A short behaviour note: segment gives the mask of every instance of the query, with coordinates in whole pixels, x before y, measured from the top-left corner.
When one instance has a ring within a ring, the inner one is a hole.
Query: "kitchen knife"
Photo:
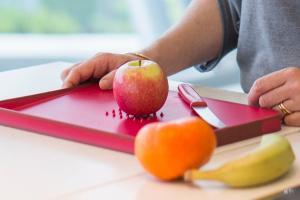
[[[190,85],[186,84],[180,84],[178,87],[179,95],[183,100],[185,103],[189,104],[190,107],[204,120],[211,125],[217,128],[221,128],[225,126],[225,125],[210,109],[207,105],[206,103]]]

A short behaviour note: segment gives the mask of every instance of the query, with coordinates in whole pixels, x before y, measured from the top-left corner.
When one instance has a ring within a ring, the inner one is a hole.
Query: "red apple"
[[[121,66],[116,72],[113,83],[113,89],[114,97],[120,108],[125,112],[129,114],[136,115],[146,115],[154,113],[160,109],[166,101],[168,93],[168,82],[166,77],[162,70],[158,64],[152,61],[146,60],[134,60],[136,61],[131,61]]]

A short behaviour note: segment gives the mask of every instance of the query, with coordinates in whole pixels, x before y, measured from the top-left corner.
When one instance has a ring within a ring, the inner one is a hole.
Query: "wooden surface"
[[[144,199],[238,199],[251,199],[266,196],[291,186],[300,184],[300,135],[299,128],[284,126],[280,134],[286,135],[291,142],[295,151],[297,159],[293,168],[288,175],[277,181],[264,186],[248,189],[231,189],[219,184],[208,182],[200,182],[193,186],[180,182],[166,183],[158,181],[145,173],[139,164],[133,156],[104,149],[68,141],[32,133],[8,127],[0,126],[0,199]],[[53,63],[45,65],[0,73],[0,99],[4,99],[52,90],[59,89],[61,84],[59,77],[61,70],[69,66],[69,63]],[[236,156],[243,154],[257,146],[260,138],[256,138],[217,149],[211,161],[205,168],[212,168]],[[239,102],[247,102],[244,94],[197,86],[197,90],[201,95]],[[171,88],[176,89],[177,83],[170,81]]]

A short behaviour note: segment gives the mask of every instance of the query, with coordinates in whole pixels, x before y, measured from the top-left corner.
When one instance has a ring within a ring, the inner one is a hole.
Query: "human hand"
[[[256,80],[250,90],[248,97],[248,101],[250,105],[259,105],[260,107],[271,108],[279,111],[282,115],[283,121],[286,125],[295,126],[300,126],[300,67],[289,67],[272,73]]]
[[[113,79],[117,68],[123,64],[132,60],[142,59],[138,57],[130,54],[122,54],[102,53],[98,53],[93,57],[83,62],[74,65],[69,68],[64,70],[61,74],[61,78],[63,81],[63,88],[67,88],[75,86],[82,82],[92,78],[96,79],[100,78],[99,85],[101,89],[111,89],[112,87]]]

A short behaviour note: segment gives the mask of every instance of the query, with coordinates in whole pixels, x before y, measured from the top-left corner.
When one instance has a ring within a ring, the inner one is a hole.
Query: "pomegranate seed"
[[[163,119],[164,115],[163,112],[162,111],[160,115]]]

